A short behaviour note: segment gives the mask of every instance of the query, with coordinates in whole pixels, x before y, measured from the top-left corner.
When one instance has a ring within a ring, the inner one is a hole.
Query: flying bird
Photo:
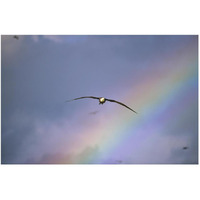
[[[16,35],[12,38],[14,38],[18,40],[19,38],[20,37]]]
[[[186,146],[182,148],[184,149],[182,150],[185,150],[189,148]]]
[[[67,102],[71,102],[69,101],[77,100],[81,99],[86,98],[98,99],[99,101],[99,105],[102,104],[102,105],[107,101],[114,102],[119,104],[127,108],[136,113],[138,113],[126,105],[120,102],[115,100],[109,99],[102,97],[87,96],[83,96],[85,97],[81,97],[70,100],[65,101]]]

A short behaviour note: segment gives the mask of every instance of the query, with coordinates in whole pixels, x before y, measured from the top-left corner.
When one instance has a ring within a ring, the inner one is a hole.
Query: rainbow
[[[197,103],[197,99],[187,97],[195,93],[197,94],[198,82],[198,76],[197,72],[198,66],[198,62],[197,49],[193,48],[197,44],[193,41],[175,52],[170,53],[156,62],[152,62],[150,67],[151,71],[146,74],[142,73],[132,81],[131,86],[124,94],[118,98],[136,110],[140,114],[134,114],[130,112],[124,112],[124,109],[113,110],[106,115],[106,119],[112,119],[108,120],[100,119],[99,123],[94,125],[88,129],[83,131],[84,137],[72,146],[80,151],[86,147],[84,146],[91,146],[95,151],[86,151],[86,153],[75,158],[71,157],[60,161],[62,163],[87,163],[109,163],[108,159],[117,154],[118,152],[120,154],[121,147],[126,145],[137,139],[137,145],[135,142],[134,152],[136,152],[141,142],[148,139],[155,132],[163,132],[170,123],[170,127],[175,123],[181,123],[185,116],[191,109],[190,105],[193,103]],[[126,150],[131,154],[130,149]],[[179,103],[178,103],[179,99],[183,100]],[[179,106],[173,106],[178,104]]]

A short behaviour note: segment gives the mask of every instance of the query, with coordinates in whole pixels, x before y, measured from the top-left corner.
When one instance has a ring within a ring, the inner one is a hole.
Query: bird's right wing
[[[71,101],[80,99],[87,98],[99,99],[100,97],[89,96],[86,96],[77,98],[69,100],[65,101],[67,102],[70,102]]]
[[[126,105],[118,101],[110,99],[105,99],[108,101],[117,103],[129,109],[137,114],[138,113]]]

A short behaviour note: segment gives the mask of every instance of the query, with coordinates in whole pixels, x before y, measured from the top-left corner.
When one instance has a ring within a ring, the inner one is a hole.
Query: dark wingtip
[[[137,112],[130,108],[128,108],[136,114],[139,114]]]

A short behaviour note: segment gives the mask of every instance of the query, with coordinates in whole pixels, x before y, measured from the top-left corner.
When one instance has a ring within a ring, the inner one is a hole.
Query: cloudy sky
[[[83,164],[198,164],[198,158],[198,37],[185,35],[179,36],[94,36],[53,36],[49,35],[43,36],[19,36],[18,40],[9,35],[1,37],[2,44],[1,85],[2,114],[1,135],[1,162],[6,164],[13,163],[22,163]],[[120,101],[126,104],[139,113],[137,114],[115,103],[107,102],[103,105],[98,105],[98,100],[90,99],[84,99],[65,103],[66,100],[88,95],[101,96]],[[183,147],[189,147],[184,151]]]

